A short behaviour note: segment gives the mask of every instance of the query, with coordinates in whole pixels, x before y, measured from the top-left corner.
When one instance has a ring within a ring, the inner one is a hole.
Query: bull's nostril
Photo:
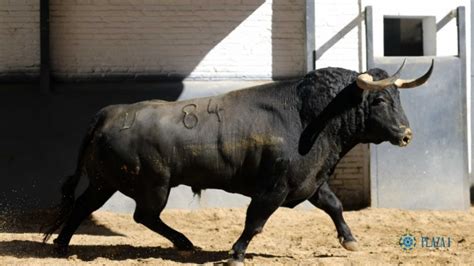
[[[406,128],[404,131],[404,132],[401,139],[400,138],[399,144],[402,148],[403,147],[407,146],[410,142],[412,138],[412,132],[410,128]]]

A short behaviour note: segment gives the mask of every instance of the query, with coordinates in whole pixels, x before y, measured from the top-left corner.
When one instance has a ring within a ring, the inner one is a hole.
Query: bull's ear
[[[359,75],[356,80],[358,87],[364,90],[382,90],[390,86],[394,85],[397,80],[399,79],[402,69],[403,69],[406,62],[406,58],[400,67],[395,74],[387,78],[382,79],[380,80],[374,81],[374,77],[368,73],[364,73]]]

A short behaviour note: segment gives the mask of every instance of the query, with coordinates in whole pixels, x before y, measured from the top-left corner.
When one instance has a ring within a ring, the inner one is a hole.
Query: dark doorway
[[[384,18],[384,56],[424,56],[423,41],[423,20],[415,18]]]

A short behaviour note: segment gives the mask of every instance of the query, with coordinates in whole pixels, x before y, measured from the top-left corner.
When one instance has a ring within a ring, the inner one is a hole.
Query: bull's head
[[[369,113],[366,123],[366,128],[363,142],[370,142],[379,143],[385,141],[390,141],[393,145],[405,146],[409,144],[412,138],[412,132],[409,126],[408,120],[405,114],[400,101],[398,89],[404,89],[413,88],[421,85],[427,81],[433,71],[434,59],[430,68],[424,75],[417,79],[407,80],[400,79],[400,74],[405,64],[406,59],[397,72],[392,77],[387,77],[386,73],[379,69],[370,70],[366,73],[359,75],[356,82],[358,87],[369,92],[366,96]]]

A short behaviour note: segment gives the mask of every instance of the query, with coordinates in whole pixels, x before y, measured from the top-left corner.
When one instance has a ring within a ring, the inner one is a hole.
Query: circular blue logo
[[[400,237],[399,244],[401,248],[405,251],[409,251],[413,250],[416,245],[416,238],[412,235],[410,233],[406,233],[406,234]]]

